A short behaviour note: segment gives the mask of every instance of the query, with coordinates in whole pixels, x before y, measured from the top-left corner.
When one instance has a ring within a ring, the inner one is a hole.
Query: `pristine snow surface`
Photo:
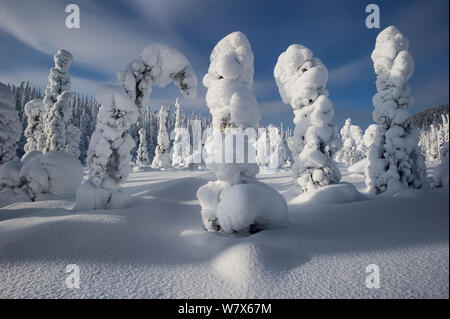
[[[379,298],[449,298],[449,200],[448,189],[436,189],[428,191],[405,190],[392,197],[381,195],[374,198],[364,194],[350,202],[327,204],[314,200],[302,202],[289,201],[289,227],[282,229],[265,230],[249,236],[238,235],[229,237],[216,233],[205,232],[202,228],[199,202],[196,197],[197,189],[214,175],[206,171],[170,170],[160,171],[146,169],[131,174],[124,186],[133,196],[129,208],[91,211],[73,211],[74,200],[62,200],[47,196],[36,202],[23,202],[24,198],[0,198],[0,257],[0,298],[41,297],[86,298],[90,297],[199,298],[264,298],[332,298],[336,297]],[[290,171],[281,173],[258,175],[259,179],[287,196],[293,184]],[[344,181],[353,184],[360,192],[364,192],[363,164],[349,172],[340,166]],[[80,289],[67,289],[65,285],[67,264],[77,264],[80,268]],[[380,269],[380,289],[368,289],[365,285],[368,264],[377,264]],[[355,193],[344,184],[343,189]]]

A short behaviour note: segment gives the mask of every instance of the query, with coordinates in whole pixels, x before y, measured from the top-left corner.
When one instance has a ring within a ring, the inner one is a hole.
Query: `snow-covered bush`
[[[370,192],[377,194],[387,191],[396,191],[405,187],[420,188],[424,185],[426,168],[418,143],[418,133],[412,126],[412,120],[408,109],[411,103],[410,95],[411,89],[407,82],[413,73],[414,65],[413,59],[408,50],[408,41],[395,26],[391,26],[381,31],[377,38],[375,48],[371,56],[374,64],[374,70],[377,75],[376,86],[378,91],[373,98],[373,102],[375,109],[373,113],[373,119],[379,125],[377,130],[375,139],[368,153],[368,165],[366,169],[366,184]]]
[[[345,122],[345,123],[340,132],[343,146],[336,154],[336,160],[343,163],[348,167],[366,157],[366,149],[364,144],[363,137],[361,129],[357,126],[351,124],[351,120],[349,117]]]
[[[437,187],[448,187],[449,185],[449,142],[446,142],[442,148],[441,147],[440,153],[441,163],[437,166],[435,168],[433,172],[434,186]]]
[[[141,128],[138,133],[139,133],[139,145],[137,153],[136,164],[139,166],[147,166],[149,165],[149,161],[147,147],[146,130],[143,128]]]
[[[365,131],[364,135],[363,136],[363,140],[366,151],[367,152],[373,143],[375,139],[377,129],[378,125],[376,124],[372,124],[368,126],[368,127]]]
[[[25,153],[26,154],[33,151],[43,151],[45,144],[45,135],[43,129],[43,122],[44,106],[41,99],[35,99],[28,102],[25,106],[25,112],[27,116],[27,127],[25,130],[24,134],[27,138],[27,142],[24,147]]]
[[[159,112],[159,128],[157,140],[158,143],[155,150],[155,156],[153,159],[151,167],[155,169],[166,169],[170,167],[170,143],[169,138],[166,127],[166,121],[168,113],[162,105]]]
[[[102,104],[97,117],[97,126],[90,142],[87,161],[89,169],[89,179],[80,186],[77,192],[77,198],[76,209],[82,210],[115,207],[124,205],[128,197],[119,185],[126,180],[130,170],[131,155],[130,151],[135,146],[135,142],[127,132],[131,126],[137,122],[138,110],[142,107],[143,103],[150,95],[153,84],[163,88],[171,82],[176,83],[185,97],[191,98],[196,97],[197,79],[189,62],[180,52],[161,44],[152,44],[145,48],[139,57],[126,66],[125,70],[118,73],[118,78],[123,87],[105,87],[98,95],[98,99]]]
[[[253,131],[253,136],[248,136],[245,146],[247,150],[254,148],[256,141],[256,131],[258,122],[260,118],[260,110],[252,91],[254,70],[253,65],[253,53],[250,45],[245,35],[240,32],[234,32],[222,39],[214,48],[210,57],[210,66],[208,72],[202,80],[207,89],[206,101],[212,115],[213,132],[206,141],[205,148],[212,161],[208,161],[207,167],[216,174],[217,180],[209,182],[198,190],[197,195],[200,201],[203,224],[208,231],[220,231],[227,233],[242,231],[252,231],[267,227],[278,226],[286,222],[287,214],[287,205],[283,197],[271,188],[257,181],[255,177],[258,171],[258,164],[248,158],[242,162],[235,160],[226,163],[222,162],[222,145],[225,134],[225,157],[237,158],[237,148],[235,144],[227,145],[226,140],[234,134]]]
[[[175,104],[176,109],[175,120],[175,127],[173,133],[173,143],[171,153],[172,162],[172,166],[181,168],[189,166],[188,158],[190,153],[190,142],[189,133],[186,128],[182,127],[182,114],[181,105],[177,97]]]
[[[121,86],[106,86],[99,89],[97,93],[97,100],[102,104],[98,113],[96,129],[91,138],[87,159],[87,165],[89,169],[88,180],[81,184],[77,192],[77,198],[76,209],[81,210],[94,209],[98,209],[121,205],[123,200],[126,200],[126,196],[120,185],[128,177],[130,170],[129,166],[131,159],[130,151],[135,145],[134,141],[127,132],[132,124],[137,122],[138,115],[138,111],[135,105],[128,97]]]
[[[289,145],[294,161],[292,169],[296,186],[296,192],[299,193],[317,189],[319,187],[340,182],[341,174],[332,159],[340,145],[336,126],[331,123],[334,113],[332,103],[328,97],[328,92],[325,87],[328,79],[328,71],[321,61],[307,48],[301,45],[295,44],[290,46],[280,55],[274,70],[274,74],[283,102],[292,106],[295,116],[294,121],[295,125],[294,136],[289,139]]]
[[[46,117],[45,129],[47,137],[46,144],[43,152],[54,151],[59,151],[63,152],[67,151],[67,144],[71,142],[68,138],[68,131],[67,127],[71,117],[71,113],[70,109],[74,93],[69,91],[63,91],[57,98],[57,100],[50,109]]]
[[[17,144],[20,139],[22,128],[15,105],[15,99],[10,89],[2,83],[0,83],[0,165],[15,159],[16,157]]]

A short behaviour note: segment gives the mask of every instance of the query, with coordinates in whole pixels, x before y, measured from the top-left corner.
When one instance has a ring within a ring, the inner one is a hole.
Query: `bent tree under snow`
[[[210,58],[210,66],[208,72],[203,79],[203,83],[208,89],[206,96],[206,101],[213,118],[213,134],[208,137],[205,146],[206,152],[215,160],[207,163],[207,167],[216,174],[217,180],[209,182],[198,190],[197,195],[200,201],[203,226],[209,231],[221,231],[225,233],[230,233],[240,231],[252,231],[266,227],[277,226],[286,222],[287,214],[287,204],[281,195],[266,185],[257,181],[255,176],[258,172],[258,165],[247,158],[242,162],[235,161],[222,163],[222,148],[223,134],[227,138],[227,134],[233,135],[238,131],[242,132],[249,130],[254,132],[254,137],[249,136],[246,143],[246,149],[250,149],[255,141],[258,122],[260,118],[260,109],[252,92],[254,70],[253,65],[254,58],[250,44],[244,34],[240,32],[234,32],[221,40],[212,51]],[[236,144],[229,145],[225,143],[225,156],[229,154],[236,155]]]
[[[136,123],[139,109],[143,106],[144,100],[149,98],[153,85],[164,87],[173,81],[177,85],[184,96],[188,98],[195,98],[197,89],[197,79],[188,60],[178,51],[161,44],[152,44],[145,48],[139,56],[125,67],[124,71],[118,73],[118,78],[122,87],[107,87],[101,90],[98,97],[102,104],[97,119],[97,126],[90,142],[87,161],[89,169],[89,179],[80,186],[77,192],[76,209],[97,209],[122,206],[127,200],[127,196],[119,185],[127,179],[130,170],[131,150],[135,144],[131,136],[127,132],[131,125]]]
[[[319,187],[340,182],[341,174],[332,159],[340,145],[337,132],[337,127],[331,123],[334,112],[332,103],[328,97],[328,92],[325,87],[328,79],[328,71],[321,61],[307,48],[301,45],[295,44],[290,46],[280,55],[274,70],[274,76],[283,102],[292,106],[295,115],[294,120],[295,125],[294,136],[289,139],[289,145],[294,161],[292,168],[297,193],[305,192],[318,189]]]
[[[377,36],[375,48],[371,56],[374,64],[374,69],[377,76],[376,85],[378,91],[373,98],[374,107],[373,118],[378,125],[375,138],[368,152],[368,165],[366,169],[366,184],[370,192],[378,194],[388,190],[395,191],[405,187],[420,188],[424,185],[426,169],[423,157],[418,146],[418,132],[412,125],[412,120],[408,109],[411,103],[410,95],[411,89],[407,81],[412,76],[414,68],[414,61],[408,50],[409,42],[395,26],[389,26]]]

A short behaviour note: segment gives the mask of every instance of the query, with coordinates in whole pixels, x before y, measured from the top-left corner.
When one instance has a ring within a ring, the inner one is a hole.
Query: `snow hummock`
[[[289,203],[289,222],[286,228],[264,230],[252,235],[222,236],[203,230],[199,222],[199,202],[196,197],[196,190],[215,176],[203,171],[174,170],[166,171],[132,172],[122,188],[133,195],[134,206],[110,210],[88,210],[81,213],[72,211],[74,201],[49,199],[33,203],[18,201],[7,206],[8,199],[0,196],[0,298],[289,298],[448,298],[449,294],[449,198],[447,189],[420,190],[412,197],[400,194],[395,197],[377,196],[354,202],[326,204],[318,202],[297,204]],[[257,178],[284,195],[292,184],[290,171],[258,175]],[[380,267],[381,289],[367,289],[365,283],[367,266],[374,263]],[[65,271],[68,264],[76,264],[81,269],[80,289],[69,289],[64,285],[68,275]],[[345,167],[340,167],[344,181],[364,185],[363,177],[354,175],[349,179]]]

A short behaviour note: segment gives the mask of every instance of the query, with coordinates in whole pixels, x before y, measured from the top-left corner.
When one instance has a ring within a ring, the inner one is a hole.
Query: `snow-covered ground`
[[[197,189],[214,176],[207,171],[171,170],[164,171],[146,170],[132,173],[124,188],[133,194],[133,206],[123,209],[76,212],[72,210],[75,200],[46,200],[34,202],[12,202],[20,199],[0,198],[0,298],[100,298],[337,298],[449,298],[449,199],[448,188],[425,191],[406,190],[392,197],[382,196],[371,198],[364,196],[357,201],[335,204],[322,204],[310,201],[289,205],[290,224],[286,229],[265,230],[250,236],[226,237],[217,233],[207,233],[202,228],[199,202],[196,197]],[[274,174],[260,174],[258,178],[287,196],[292,185],[290,172],[281,172]],[[67,264],[79,265],[81,281],[79,289],[65,288]],[[380,267],[380,289],[366,289],[366,268],[371,263]],[[351,172],[340,167],[343,174],[343,181],[352,183],[360,191],[364,190],[362,170],[354,167]]]

